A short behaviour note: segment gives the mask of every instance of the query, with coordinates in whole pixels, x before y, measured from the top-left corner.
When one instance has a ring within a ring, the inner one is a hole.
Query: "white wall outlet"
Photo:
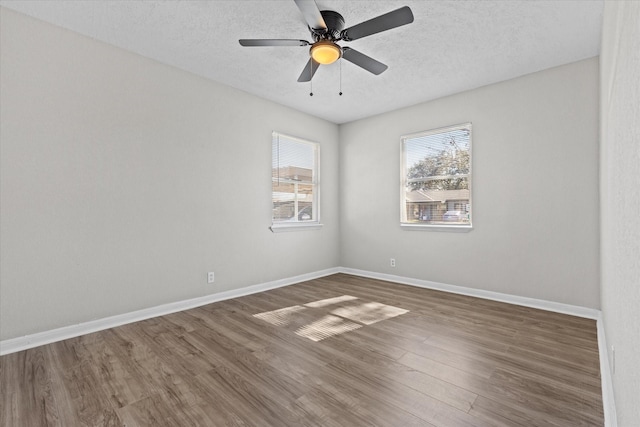
[[[214,272],[208,272],[207,279],[207,281],[209,284],[214,283],[215,277]]]
[[[391,258],[390,261],[390,266],[392,267],[396,267],[396,260],[393,258]]]

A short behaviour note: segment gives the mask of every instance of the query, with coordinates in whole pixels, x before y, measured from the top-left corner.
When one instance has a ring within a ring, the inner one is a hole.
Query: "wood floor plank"
[[[5,356],[7,360],[2,365],[3,377],[7,382],[2,384],[3,405],[11,415],[11,419],[7,425],[49,425],[56,426],[60,425],[57,406],[55,405],[51,389],[50,366],[46,357],[46,347],[38,347],[21,352]],[[22,384],[30,384],[28,388]]]
[[[159,394],[154,394],[127,405],[120,407],[117,411],[125,426],[149,426],[168,427],[173,425],[177,425],[171,418],[171,413],[168,405],[165,405]]]
[[[596,324],[593,320],[443,292],[343,274],[337,274],[265,292],[224,301],[91,334],[0,357],[0,426],[183,426],[416,426],[603,426]]]
[[[155,395],[160,394],[162,399],[176,409],[193,406],[202,402],[201,398],[190,388],[190,373],[182,367],[170,350],[158,347],[155,342],[146,337],[141,338],[129,328],[121,328],[113,331],[121,343],[132,343],[129,347],[129,356],[135,361],[136,371],[150,383]]]
[[[431,425],[423,420],[388,404],[368,397],[357,386],[335,375],[327,365],[321,362],[316,364],[313,369],[314,375],[310,375],[308,369],[295,369],[299,364],[307,367],[314,362],[297,353],[283,353],[279,351],[275,352],[266,347],[255,355],[280,370],[283,375],[291,376],[302,382],[314,384],[312,390],[325,396],[322,400],[317,400],[318,395],[307,394],[300,399],[298,403],[306,406],[311,404],[313,410],[332,417],[337,413],[340,426],[345,425],[345,421],[349,418],[348,414],[355,413],[364,423],[355,422],[351,425],[426,426]],[[331,402],[327,405],[322,403],[326,398]],[[305,359],[303,363],[299,363],[301,357]]]
[[[538,411],[525,406],[506,405],[503,401],[490,399],[480,395],[469,412],[472,416],[496,423],[496,425],[531,427],[546,427],[550,426],[563,427],[568,425],[566,420],[560,420],[543,412]]]
[[[108,330],[104,332],[105,342],[100,345],[92,355],[92,361],[91,366],[99,381],[105,389],[106,393],[114,408],[119,408],[148,397],[153,393],[154,386],[137,369],[139,361],[132,358],[126,347],[126,343],[118,342],[117,336],[114,330]]]
[[[346,368],[368,375],[381,381],[400,386],[404,385],[465,412],[469,410],[477,395],[450,383],[441,380],[437,378],[412,369],[407,369],[405,365],[398,363],[391,359],[379,356],[366,350],[359,349],[357,345],[353,345],[338,337],[327,339],[325,344],[337,349],[343,349],[345,353],[340,359],[336,359],[336,363],[342,363]]]
[[[62,425],[105,426],[114,426],[121,425],[120,420],[110,401],[104,392],[101,384],[89,362],[79,364],[68,371],[57,369],[57,377],[58,390],[55,396],[57,405],[65,416],[61,416]]]
[[[191,407],[189,410],[211,419],[213,423],[202,424],[204,425],[245,426],[252,426],[261,427],[270,425],[270,421],[252,407],[250,403],[241,397],[237,390],[229,384],[220,380],[218,376],[210,374],[216,370],[214,368],[193,377],[192,382],[192,386],[202,398],[205,403]]]
[[[465,390],[476,391],[476,394],[483,391],[482,387],[483,381],[488,381],[491,376],[483,376],[478,373],[473,373],[471,369],[464,367],[460,364],[453,366],[413,353],[407,352],[398,362],[410,368],[455,385]]]
[[[596,420],[602,418],[603,412],[600,402],[600,396],[583,391],[579,391],[574,388],[558,382],[550,382],[534,375],[523,375],[499,368],[494,374],[491,380],[502,385],[503,388],[508,388],[521,391],[529,396],[536,396],[541,398],[541,400],[549,401],[553,405],[557,405],[559,410],[563,410],[573,411]]]
[[[488,378],[492,375],[495,370],[496,364],[493,360],[483,357],[477,353],[469,352],[469,353],[453,350],[447,345],[432,345],[429,339],[419,345],[414,347],[411,352],[424,357],[464,371],[470,374],[476,375]]]

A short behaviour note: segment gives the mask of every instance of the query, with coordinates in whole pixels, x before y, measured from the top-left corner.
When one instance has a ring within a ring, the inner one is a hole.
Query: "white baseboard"
[[[400,276],[348,268],[340,268],[340,272],[360,276],[404,284],[418,287],[443,291],[451,293],[459,294],[497,301],[560,313],[597,320],[600,314],[599,310],[590,308],[519,296],[478,289],[459,286]]]
[[[597,320],[597,330],[599,353],[601,379],[602,399],[605,422],[605,427],[617,427],[617,415],[615,406],[613,386],[611,371],[609,361],[609,355],[605,332],[603,317],[601,313]]]
[[[278,288],[326,276],[340,272],[339,268],[328,269],[264,283],[196,298],[161,305],[132,312],[50,330],[11,339],[0,341],[0,355],[4,355],[79,336],[147,319],[193,308],[216,302],[230,299]]]

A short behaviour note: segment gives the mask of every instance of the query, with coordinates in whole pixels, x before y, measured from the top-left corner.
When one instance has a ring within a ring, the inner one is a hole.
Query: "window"
[[[471,229],[472,204],[471,199],[471,122],[466,124],[437,129],[407,136],[401,137],[401,226],[409,228],[462,230]]]
[[[272,143],[272,231],[289,230],[302,227],[319,226],[319,144],[282,134],[273,131]]]

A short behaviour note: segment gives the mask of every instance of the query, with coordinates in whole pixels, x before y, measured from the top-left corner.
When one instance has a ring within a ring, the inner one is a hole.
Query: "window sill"
[[[406,230],[423,231],[433,231],[456,232],[469,232],[473,229],[472,225],[431,225],[415,224],[401,223],[401,228]]]
[[[321,229],[324,225],[319,223],[315,222],[313,223],[295,223],[273,224],[269,229],[274,233],[295,231],[312,230]]]

